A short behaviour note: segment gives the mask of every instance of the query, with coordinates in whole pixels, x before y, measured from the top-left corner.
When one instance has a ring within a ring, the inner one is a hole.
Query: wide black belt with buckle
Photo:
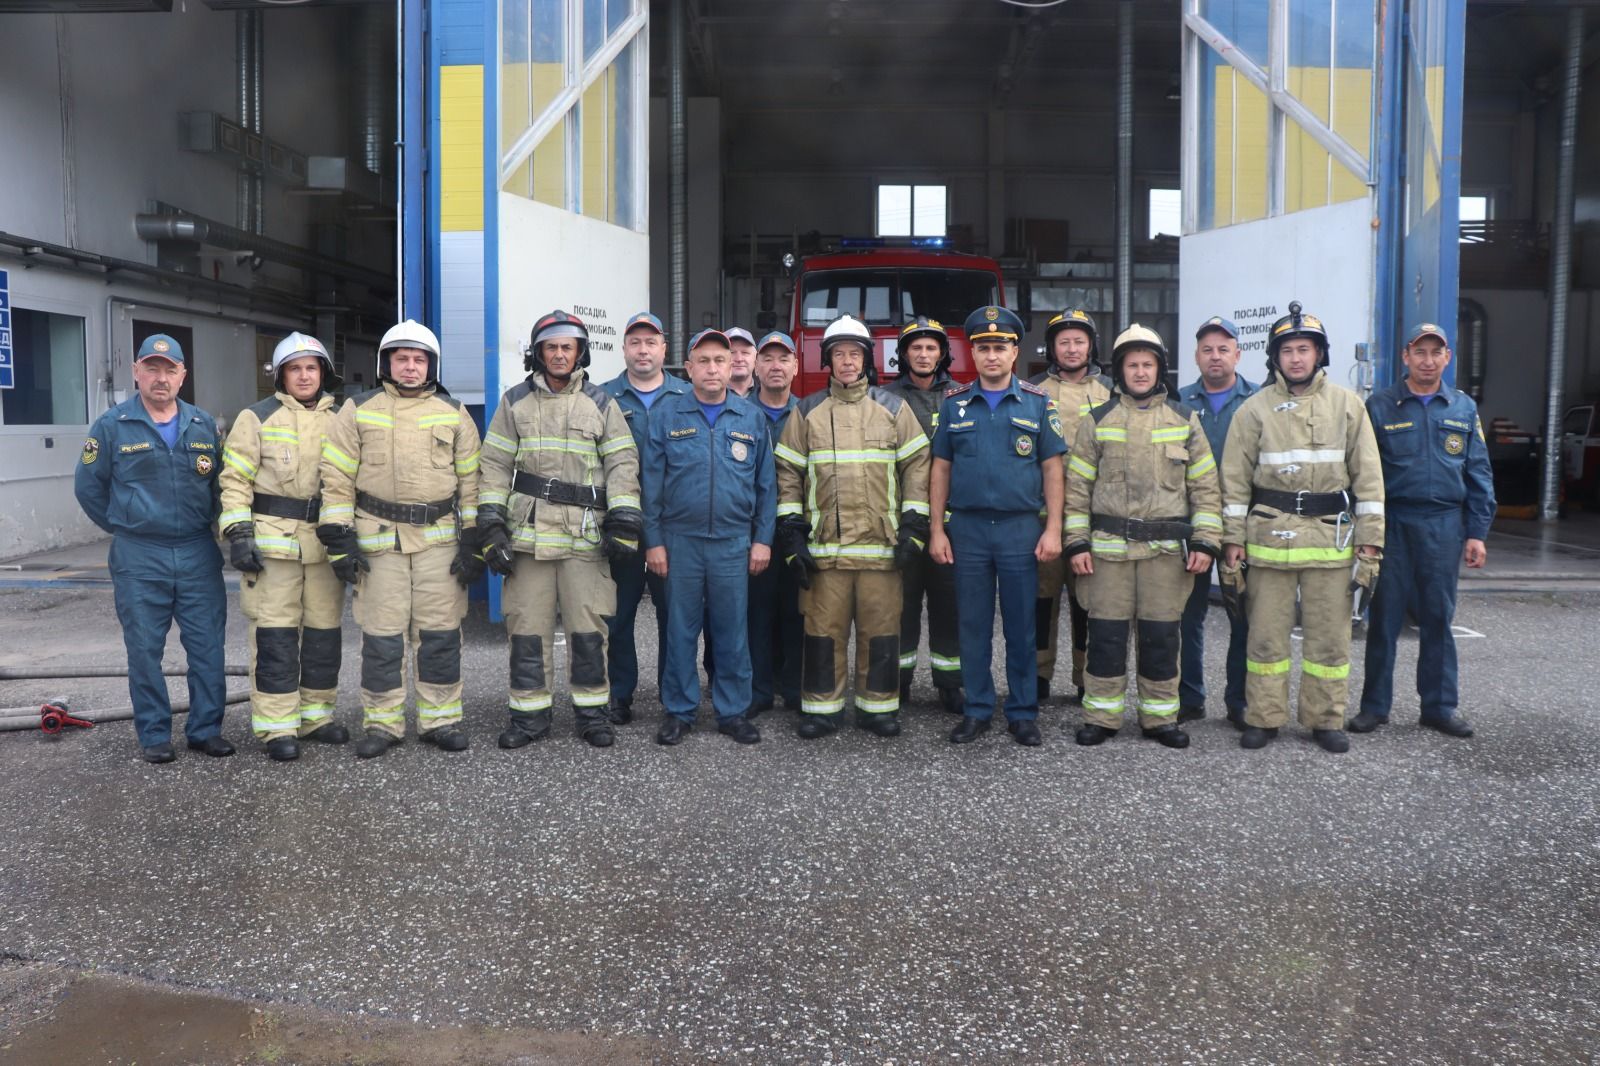
[[[1159,541],[1186,540],[1193,536],[1193,526],[1182,517],[1165,517],[1153,519],[1144,519],[1091,515],[1091,528],[1096,531],[1134,541]]]
[[[1330,516],[1353,511],[1356,499],[1348,490],[1336,492],[1312,492],[1306,491],[1292,492],[1260,488],[1256,488],[1252,495],[1252,506],[1263,505],[1288,514],[1310,517]]]
[[[251,512],[274,517],[311,522],[317,521],[321,504],[321,497],[317,496],[310,499],[305,499],[261,493],[254,493]]]
[[[380,519],[414,525],[429,525],[454,511],[456,502],[455,495],[443,500],[427,503],[400,504],[380,499],[359,491],[356,495],[356,504],[359,509]]]
[[[514,474],[513,487],[515,492],[558,504],[601,510],[607,509],[607,496],[602,488],[567,482],[552,478],[544,478],[518,471]]]

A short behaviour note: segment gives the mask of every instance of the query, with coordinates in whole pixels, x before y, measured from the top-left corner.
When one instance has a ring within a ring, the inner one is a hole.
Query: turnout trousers
[[[448,571],[457,551],[454,544],[432,546],[414,554],[391,551],[366,556],[371,569],[358,582],[352,609],[362,633],[361,695],[365,728],[379,730],[396,737],[404,736],[406,687],[404,669],[409,647],[414,655],[418,734],[458,723],[462,720],[461,623],[466,611],[467,595]]]
[[[1245,722],[1255,727],[1276,728],[1288,723],[1289,677],[1292,666],[1291,633],[1294,626],[1298,588],[1302,634],[1302,672],[1299,696],[1299,721],[1305,728],[1338,730],[1344,728],[1348,684],[1352,599],[1350,590],[1351,572],[1347,566],[1293,570],[1251,566],[1246,579],[1248,631]]]
[[[240,606],[249,623],[252,730],[262,741],[303,736],[329,723],[334,711],[342,653],[341,625],[344,608],[344,586],[327,562],[304,564],[299,561],[267,557],[263,561],[264,569],[258,574],[241,573]]]
[[[900,638],[902,588],[898,570],[848,570],[824,568],[811,575],[811,589],[801,591],[801,607],[805,626],[800,709],[805,714],[836,714],[844,711],[844,695],[848,673],[848,645],[853,622],[856,640],[855,706],[863,714],[890,714],[899,710]]]
[[[109,556],[116,613],[122,628],[128,663],[129,692],[140,746],[148,747],[171,740],[171,706],[162,664],[167,635],[175,618],[188,662],[187,678],[190,709],[185,722],[186,740],[198,742],[220,735],[225,702],[224,647],[226,596],[217,544],[208,536],[174,545],[119,534],[113,538]]]
[[[1178,695],[1180,627],[1183,609],[1194,583],[1179,554],[1162,554],[1147,559],[1123,561],[1094,557],[1094,574],[1079,579],[1078,588],[1086,601],[1088,638],[1083,719],[1085,723],[1115,730],[1122,724],[1127,684],[1127,650],[1131,629],[1137,639],[1138,720],[1143,729],[1152,730],[1175,724],[1179,708]]]
[[[920,641],[924,598],[927,603],[929,660],[933,683],[937,690],[958,689],[962,686],[958,614],[954,566],[935,563],[924,551],[901,575],[903,591],[900,627],[900,683],[902,687],[909,685],[914,675]]]
[[[965,691],[964,715],[985,720],[993,718],[997,697],[992,673],[994,606],[998,594],[1005,645],[1005,667],[1008,689],[1004,712],[1008,722],[1037,718],[1037,682],[1035,654],[1037,563],[1034,553],[1042,525],[1036,513],[1021,512],[958,511],[945,523],[954,555],[959,613],[961,674]]]
[[[1453,717],[1458,708],[1458,670],[1456,646],[1451,627],[1456,603],[1459,561],[1465,547],[1465,533],[1460,508],[1442,513],[1419,513],[1392,507],[1386,519],[1385,556],[1369,612],[1360,710],[1386,720],[1391,711],[1397,641],[1408,610],[1420,626],[1416,684],[1423,721],[1437,721]]]
[[[1064,601],[1068,607],[1072,647],[1072,667],[1071,682],[1074,688],[1085,687],[1084,675],[1089,635],[1089,614],[1083,605],[1078,582],[1064,555],[1048,563],[1038,563],[1039,578],[1036,611],[1037,676],[1048,681],[1054,679],[1061,610]]]
[[[667,532],[663,539],[669,560],[666,578],[668,622],[662,697],[665,712],[690,723],[697,715],[701,693],[696,652],[703,625],[708,627],[716,646],[717,668],[711,684],[712,705],[718,719],[744,715],[751,702],[751,666],[747,632],[749,539],[718,539]]]
[[[552,687],[555,670],[555,629],[558,612],[565,632],[572,704],[576,713],[599,713],[610,704],[610,690],[607,671],[608,632],[607,619],[616,611],[616,589],[603,557],[538,560],[528,553],[515,552],[515,572],[503,585],[502,606],[508,637],[510,666],[509,707],[513,720],[552,710]]]

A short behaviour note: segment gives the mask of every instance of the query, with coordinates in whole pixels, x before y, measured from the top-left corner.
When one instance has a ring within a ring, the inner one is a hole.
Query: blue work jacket
[[[768,408],[759,402],[757,390],[752,390],[748,397],[751,403],[764,418],[767,424],[769,433],[769,442],[775,447],[781,436],[789,418],[799,403],[798,399],[791,393],[781,414],[775,417],[768,413]]]
[[[753,403],[730,393],[714,425],[709,423],[692,390],[660,398],[652,408],[642,460],[645,547],[662,546],[665,534],[772,544],[776,514],[776,479],[767,418]]]
[[[1220,410],[1213,413],[1207,392],[1202,381],[1197,381],[1179,390],[1177,398],[1196,412],[1213,454],[1220,466],[1226,439],[1234,414],[1247,398],[1257,392],[1259,387],[1240,376],[1236,376],[1234,391]]]
[[[217,476],[220,459],[219,437],[213,416],[179,399],[177,414],[179,434],[176,446],[169,450],[138,394],[102,414],[94,423],[83,446],[75,478],[75,495],[81,507],[96,525],[109,533],[174,544],[212,536],[212,526],[220,512],[220,488]]]
[[[633,435],[636,447],[642,458],[650,412],[624,372],[599,386],[609,395],[616,399]],[[669,395],[690,392],[690,386],[679,378],[667,374],[656,398],[657,404]]]
[[[1403,380],[1374,393],[1366,402],[1379,447],[1385,484],[1386,505],[1391,513],[1462,512],[1466,539],[1486,538],[1496,507],[1491,468],[1479,413],[1472,398],[1442,383],[1439,397],[1426,403],[1412,393]]]
[[[1044,506],[1041,462],[1068,451],[1054,402],[1038,387],[1013,375],[1010,386],[992,411],[975,382],[959,385],[948,391],[940,407],[932,447],[933,457],[951,462],[949,497],[946,506],[951,512],[976,510],[1015,513],[1040,513]]]

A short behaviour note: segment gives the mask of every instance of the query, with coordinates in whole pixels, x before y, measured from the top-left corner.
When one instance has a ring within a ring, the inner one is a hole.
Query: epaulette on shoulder
[[[273,396],[249,406],[246,410],[253,414],[259,422],[265,423],[268,418],[282,408],[282,403],[277,397]]]
[[[386,394],[384,389],[380,387],[349,396],[348,401],[359,407],[376,398]]]
[[[828,389],[824,388],[810,394],[798,401],[795,412],[805,417],[817,409],[823,401],[827,399],[829,395]]]
[[[1168,407],[1186,422],[1195,412],[1193,408],[1182,401],[1169,396],[1165,402]]]
[[[1039,396],[1048,396],[1048,393],[1040,386],[1028,380],[1020,379],[1018,384],[1022,390]]]
[[[600,386],[585,378],[581,386],[584,395],[590,398],[603,415],[606,410],[613,401],[613,397]]]
[[[962,383],[953,383],[951,387],[944,393],[945,397],[951,397],[962,393],[971,390],[973,386],[973,382],[966,382]]]
[[[903,396],[890,391],[886,387],[870,386],[868,390],[868,396],[882,405],[892,414],[897,414],[905,402]]]
[[[1094,408],[1090,414],[1096,424],[1098,424],[1107,416],[1119,406],[1121,400],[1115,394],[1111,399]]]

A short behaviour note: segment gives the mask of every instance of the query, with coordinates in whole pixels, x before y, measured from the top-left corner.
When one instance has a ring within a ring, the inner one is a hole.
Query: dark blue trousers
[[[1035,637],[1037,562],[1034,553],[1042,529],[1038,514],[966,511],[953,513],[945,525],[954,555],[962,682],[965,690],[965,715],[985,720],[993,718],[997,697],[992,673],[993,617],[997,590],[1004,636],[1006,675],[1009,689],[1004,711],[1007,722],[1037,717],[1037,682]]]
[[[170,741],[172,711],[161,662],[171,624],[176,620],[187,659],[190,708],[185,725],[186,739],[197,742],[220,735],[225,705],[225,650],[226,597],[220,552],[209,536],[173,546],[121,535],[112,540],[109,560],[116,612],[123,631],[129,669],[129,689],[139,743],[146,747]]]
[[[693,722],[698,710],[701,694],[696,651],[703,623],[716,646],[716,672],[712,680],[712,705],[718,719],[743,715],[750,705],[752,672],[747,632],[749,539],[714,539],[667,533],[664,539],[668,557],[666,588],[668,624],[663,653],[666,660],[661,693],[666,713]]]
[[[608,620],[608,677],[612,702],[624,703],[633,699],[638,683],[638,663],[635,634],[637,610],[647,588],[653,604],[657,631],[657,684],[660,691],[665,661],[667,618],[665,580],[647,572],[642,551],[625,560],[612,560],[610,566],[617,593],[617,609]]]
[[[1204,672],[1204,628],[1212,584],[1212,567],[1205,572],[1196,576],[1194,588],[1185,606],[1181,624],[1181,657],[1180,706],[1185,707],[1203,707],[1207,696]],[[1247,705],[1245,696],[1246,654],[1248,635],[1248,621],[1242,617],[1236,621],[1231,620],[1225,671],[1224,705],[1227,710],[1242,712]]]
[[[1397,641],[1409,610],[1420,626],[1417,683],[1422,719],[1433,721],[1452,717],[1458,709],[1458,657],[1451,627],[1456,604],[1458,569],[1466,541],[1461,511],[1419,513],[1391,504],[1387,515],[1384,553],[1378,585],[1369,611],[1360,711],[1387,720],[1392,702]]]

